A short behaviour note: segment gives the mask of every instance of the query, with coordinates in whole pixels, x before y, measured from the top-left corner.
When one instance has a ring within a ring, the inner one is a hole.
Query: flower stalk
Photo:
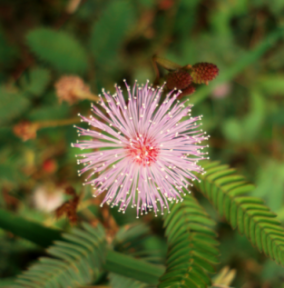
[[[27,120],[24,120],[20,122],[13,127],[13,133],[24,141],[26,141],[30,139],[34,139],[36,138],[36,134],[39,129],[52,127],[56,127],[69,125],[74,124],[80,122],[80,120],[77,116],[76,118],[65,119],[61,120],[49,120],[43,121],[31,122]]]

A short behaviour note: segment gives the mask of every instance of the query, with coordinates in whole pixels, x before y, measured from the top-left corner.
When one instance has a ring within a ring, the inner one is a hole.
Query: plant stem
[[[85,99],[90,100],[96,102],[100,100],[100,98],[98,96],[91,93],[87,93],[89,94],[85,94]]]
[[[99,101],[101,99],[96,95],[92,94],[91,92],[87,92],[79,90],[77,90],[76,88],[75,93],[79,99],[80,98],[82,100],[87,99],[85,100],[89,100],[95,102]]]
[[[80,120],[77,116],[76,118],[74,117],[75,118],[60,120],[50,120],[34,122],[38,129],[50,127],[55,127],[69,125],[77,123],[81,122],[80,121]]]
[[[145,283],[156,285],[158,282],[159,277],[163,274],[165,270],[165,266],[155,265],[151,264],[145,261],[139,260],[132,257],[112,250],[108,250],[104,267],[107,270],[111,272],[141,281]]]

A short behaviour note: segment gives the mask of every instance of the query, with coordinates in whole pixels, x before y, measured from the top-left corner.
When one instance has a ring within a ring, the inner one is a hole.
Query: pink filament
[[[87,117],[81,116],[82,120],[96,130],[77,127],[79,136],[89,136],[88,140],[82,140],[72,145],[82,150],[87,149],[92,150],[79,155],[78,163],[85,166],[77,172],[80,174],[90,171],[85,183],[94,186],[96,196],[106,191],[105,197],[102,204],[106,203],[112,206],[119,206],[119,211],[124,212],[129,204],[133,207],[137,206],[137,214],[154,210],[156,215],[160,208],[161,212],[168,207],[168,201],[181,201],[185,190],[191,184],[189,180],[197,179],[193,172],[203,173],[203,169],[196,162],[207,158],[201,150],[205,147],[199,144],[208,138],[196,122],[202,117],[190,117],[191,108],[183,103],[179,103],[176,99],[180,92],[171,91],[166,97],[164,101],[160,104],[163,88],[156,89],[149,87],[148,82],[140,88],[136,83],[131,91],[130,87],[126,84],[128,99],[125,101],[121,88],[116,86],[116,93],[111,95],[103,90],[104,100],[101,96],[100,106],[105,112],[93,105],[94,116]]]

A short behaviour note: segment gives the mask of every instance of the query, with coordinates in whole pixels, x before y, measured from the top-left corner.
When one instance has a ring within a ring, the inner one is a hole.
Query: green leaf
[[[228,118],[224,123],[222,128],[224,136],[230,141],[235,142],[241,141],[243,139],[242,134],[243,136],[243,131],[241,123],[237,119],[233,118]]]
[[[70,105],[66,103],[62,103],[61,105],[52,105],[54,106],[47,105],[33,109],[29,115],[28,114],[27,118],[32,121],[56,119],[64,119],[68,118],[70,109]]]
[[[206,288],[211,282],[209,273],[214,272],[214,267],[218,261],[217,257],[219,252],[216,246],[219,243],[215,240],[216,235],[213,229],[214,223],[192,195],[187,195],[182,203],[170,205],[170,212],[164,218],[164,225],[166,229],[166,235],[168,238],[168,250],[166,267],[167,267],[165,274],[160,279],[159,288],[166,287],[186,287],[191,288],[202,287]]]
[[[266,104],[262,95],[257,91],[253,91],[251,92],[250,101],[250,110],[248,115],[242,120],[242,124],[244,131],[244,136],[245,134],[248,140],[252,140],[256,135],[259,131],[264,121],[266,108]]]
[[[41,60],[47,63],[55,69],[61,72],[70,73],[85,72],[87,68],[87,56],[85,51],[83,47],[76,38],[66,32],[61,31],[57,31],[47,28],[37,28],[37,29],[30,31],[26,36],[27,43],[29,47],[36,56]]]
[[[93,25],[91,32],[90,43],[90,47],[93,54],[96,62],[102,65],[108,65],[112,64],[112,61],[115,61],[117,57],[122,44],[126,34],[132,26],[134,18],[134,13],[131,1],[123,0],[114,0],[116,1],[111,1],[97,21]]]
[[[1,70],[4,68],[10,68],[12,63],[17,59],[16,57],[18,53],[16,45],[11,45],[8,40],[6,36],[0,29],[0,60]]]
[[[264,121],[265,115],[265,102],[262,95],[257,91],[252,91],[250,97],[250,110],[248,114],[242,119],[231,118],[225,121],[222,128],[224,134],[227,139],[233,142],[242,142],[246,141],[247,142],[253,140],[257,135]]]
[[[8,288],[9,287],[14,283],[14,280],[11,278],[3,278],[5,279],[1,279],[0,282],[0,287]]]
[[[273,211],[277,211],[281,209],[284,198],[283,192],[284,182],[284,163],[280,161],[270,160],[263,161],[262,166],[258,169],[256,177],[256,188],[251,195],[263,198],[267,204]],[[271,188],[273,186],[273,193],[267,193]]]
[[[31,241],[36,244],[45,247],[49,246],[55,240],[61,239],[61,231],[43,226],[37,223],[29,221],[17,216],[2,209],[0,209],[0,228],[7,230],[16,235]]]
[[[15,285],[11,285],[10,287],[36,287],[40,288],[57,287],[80,287],[83,285],[90,284],[97,276],[105,260],[106,248],[106,242],[104,228],[99,224],[95,227],[90,226],[89,224],[83,223],[83,229],[75,229],[69,233],[63,234],[63,239],[66,241],[57,241],[54,245],[47,249],[48,255],[55,258],[40,258],[39,261],[32,266],[26,271],[19,275],[15,281]]]
[[[11,163],[2,163],[4,164],[0,164],[0,174],[1,176],[0,183],[7,181],[11,183],[18,183],[26,178],[24,174],[19,171],[19,169],[15,164]]]
[[[43,68],[38,67],[31,69],[27,75],[25,74],[21,79],[22,85],[24,90],[32,96],[41,96],[47,87],[51,79],[51,75],[49,70]]]
[[[234,173],[232,175],[232,170],[218,164],[218,162],[204,162],[203,167],[207,173],[203,175],[197,175],[202,183],[195,183],[195,187],[204,194],[218,211],[223,218],[224,215],[233,228],[237,228],[241,234],[245,234],[252,244],[269,257],[284,266],[284,230],[279,221],[275,219],[276,215],[270,211],[268,207],[264,205],[262,199],[245,195],[254,190],[254,186],[248,183]]]
[[[264,75],[258,78],[257,82],[255,85],[265,93],[269,95],[274,94],[278,94],[279,96],[283,96],[284,84],[284,75],[279,73],[275,74],[270,74]]]
[[[22,95],[22,93],[17,91],[11,90],[2,86],[1,88],[0,86],[0,125],[13,119],[19,117],[22,113],[26,111],[30,105],[30,104],[29,100]]]

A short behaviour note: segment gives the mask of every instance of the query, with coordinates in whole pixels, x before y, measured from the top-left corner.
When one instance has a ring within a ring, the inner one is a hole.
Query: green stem
[[[76,96],[82,100],[87,99],[85,100],[89,100],[95,102],[99,101],[101,99],[96,95],[95,95],[90,92],[86,92],[79,90],[75,90],[75,94],[78,95]]]
[[[80,122],[80,118],[79,117],[75,117],[75,118],[59,120],[50,120],[34,122],[35,125],[37,125],[38,129],[50,127],[53,127],[62,126],[74,124]]]
[[[108,250],[106,258],[106,262],[104,268],[109,271],[127,277],[129,277],[142,282],[154,285],[158,284],[158,280],[165,271],[165,267],[151,264],[145,261],[139,260],[134,258],[130,256],[119,253],[112,250]]]

